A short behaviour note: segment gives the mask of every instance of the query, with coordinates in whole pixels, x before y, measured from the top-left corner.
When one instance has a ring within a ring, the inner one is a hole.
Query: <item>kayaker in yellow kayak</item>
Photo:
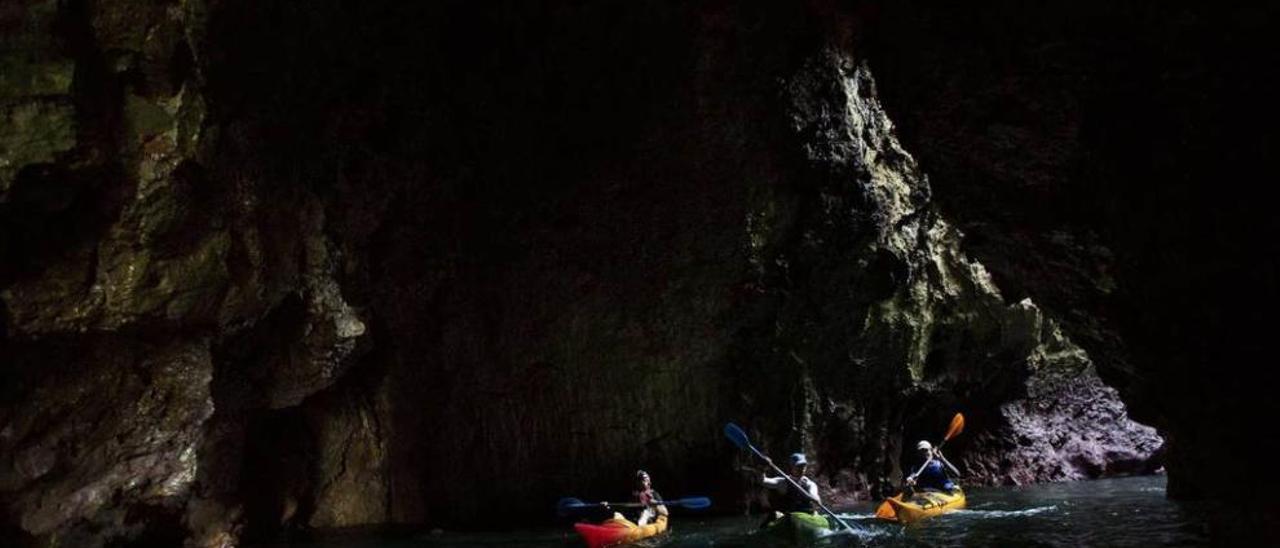
[[[921,441],[916,445],[924,465],[905,479],[903,493],[889,497],[876,509],[875,516],[880,519],[896,521],[905,525],[927,518],[963,508],[967,503],[964,492],[947,477],[944,464],[958,476],[960,472],[944,458],[940,450],[941,446],[961,432],[964,426],[964,416],[958,412],[953,418],[942,442],[936,448],[926,441]],[[921,487],[917,492],[913,487]]]
[[[638,502],[644,505],[636,524],[640,526],[646,525],[653,521],[659,516],[669,516],[668,510],[665,505],[658,503],[664,499],[652,488],[651,479],[648,473],[643,470],[638,470],[635,475],[637,490],[633,492]]]
[[[643,470],[638,470],[635,474],[636,489],[633,493],[641,507],[640,516],[634,523],[626,519],[622,514],[615,512],[612,518],[599,524],[579,523],[574,526],[590,548],[604,548],[634,542],[660,534],[668,530],[668,511],[666,505],[662,504],[663,498],[653,489],[649,475]],[[686,505],[694,499],[677,500],[673,503],[678,506]],[[623,503],[618,506],[635,507],[634,503]],[[704,507],[710,504],[709,500],[703,499],[706,503],[696,507]],[[602,501],[603,508],[610,508],[610,504]]]
[[[917,472],[907,476],[905,482],[908,487],[924,490],[931,490],[951,493],[956,490],[956,485],[947,477],[946,466],[958,474],[955,467],[948,462],[939,450],[935,449],[927,440],[921,440],[917,445],[917,450],[924,465]]]

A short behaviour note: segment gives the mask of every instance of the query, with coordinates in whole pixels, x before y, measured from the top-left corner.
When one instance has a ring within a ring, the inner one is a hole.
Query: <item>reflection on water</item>
[[[1207,543],[1203,517],[1194,506],[1165,500],[1164,492],[1165,477],[1155,476],[1021,487],[967,488],[969,508],[906,527],[873,519],[871,503],[843,509],[839,511],[858,531],[828,536],[813,545],[823,547],[872,546],[1193,546]],[[449,534],[391,539],[373,537],[336,539],[329,541],[291,545],[310,548],[374,548],[510,546],[560,548],[585,546],[569,527],[554,529],[501,533]],[[672,533],[635,546],[672,548],[793,546],[753,533],[759,517],[702,518],[675,513]]]

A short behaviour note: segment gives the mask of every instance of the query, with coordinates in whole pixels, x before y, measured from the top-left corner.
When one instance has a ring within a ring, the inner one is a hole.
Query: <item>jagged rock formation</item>
[[[1087,479],[1103,476],[1157,472],[1162,441],[1152,428],[1132,422],[1114,389],[1102,384],[1088,355],[1064,336],[1056,323],[1048,319],[1027,299],[1017,305],[1024,311],[1025,328],[1038,335],[1038,344],[1027,358],[1027,366],[1031,371],[1025,384],[1025,397],[998,405],[998,425],[974,436],[965,450],[963,470],[992,483],[1010,484]]]
[[[973,480],[1007,483],[1098,477],[1106,472],[1148,471],[1160,441],[1152,429],[1130,422],[1114,392],[1101,385],[1086,354],[1069,340],[1029,299],[1007,305],[984,268],[961,253],[958,232],[936,215],[928,202],[929,186],[913,160],[898,144],[866,67],[831,53],[806,64],[787,84],[792,126],[803,148],[807,180],[824,183],[811,198],[822,200],[823,208],[797,226],[773,249],[779,254],[762,263],[775,265],[771,290],[804,294],[804,299],[782,299],[783,309],[773,312],[781,332],[766,340],[775,352],[783,350],[801,366],[803,419],[793,425],[805,445],[818,444],[819,453],[854,459],[835,461],[835,468],[899,475],[897,421],[904,421],[919,433],[946,423],[948,409],[963,408],[976,412],[985,428],[966,449]],[[868,477],[846,477],[846,488],[861,492],[869,486]],[[832,257],[861,257],[848,264]]]
[[[1160,441],[1153,431],[1129,421],[1115,393],[1101,384],[1072,326],[1020,294],[1011,298],[964,249],[965,237],[935,205],[932,185],[896,137],[856,38],[869,15],[826,6],[720,7],[641,2],[611,7],[472,6],[467,3],[185,1],[147,4],[86,0],[1,8],[0,95],[0,360],[0,488],[6,541],[89,545],[108,541],[222,546],[295,528],[388,524],[475,526],[493,499],[531,520],[563,493],[619,494],[631,469],[649,467],[666,493],[694,488],[730,500],[744,495],[732,451],[718,433],[725,419],[746,422],[771,452],[812,451],[832,496],[855,496],[900,470],[904,439],[935,435],[957,408],[970,414],[971,431],[952,448],[983,481],[1060,480],[1145,469]]]
[[[1178,6],[1151,3],[1047,2],[1030,6],[1007,2],[942,8],[920,2],[884,2],[867,43],[890,113],[901,125],[904,140],[934,177],[935,202],[968,236],[964,248],[989,268],[1007,294],[1033,297],[1095,361],[1103,379],[1118,389],[1137,417],[1160,428],[1168,443],[1169,492],[1175,497],[1267,501],[1276,483],[1242,462],[1246,454],[1273,454],[1279,438],[1271,434],[1272,398],[1257,364],[1270,363],[1269,323],[1257,315],[1275,304],[1276,221],[1261,198],[1277,136],[1273,125],[1256,123],[1276,116],[1276,82],[1256,76],[1259,69],[1277,63],[1272,34],[1279,13],[1276,5]],[[1227,505],[1218,526],[1242,535],[1280,538],[1277,504]]]
[[[4,328],[4,400],[2,446],[6,464],[3,487],[10,527],[77,546],[117,535],[146,539],[183,537],[204,524],[180,522],[185,507],[212,487],[201,479],[228,447],[217,445],[223,417],[293,405],[335,382],[367,328],[339,291],[332,243],[323,233],[325,208],[304,187],[250,171],[264,167],[242,157],[237,125],[214,123],[209,111],[200,36],[207,19],[202,3],[138,5],[112,2],[27,2],[3,12],[5,78],[2,97],[8,123],[2,130],[0,206]],[[228,536],[229,527],[215,527],[212,536]],[[250,349],[237,345],[261,333]]]

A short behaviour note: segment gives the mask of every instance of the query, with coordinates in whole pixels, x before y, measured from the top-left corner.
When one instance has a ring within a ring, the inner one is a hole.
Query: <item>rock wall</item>
[[[1275,304],[1275,221],[1262,197],[1276,140],[1275,127],[1257,121],[1276,117],[1275,82],[1255,72],[1277,61],[1271,35],[1278,15],[1276,5],[1176,6],[1152,3],[1058,2],[939,7],[919,2],[879,3],[874,33],[864,36],[891,115],[901,124],[903,139],[935,180],[934,197],[941,211],[968,235],[964,249],[990,269],[1001,288],[1016,298],[1030,296],[1061,324],[1067,334],[1089,352],[1104,380],[1118,389],[1137,417],[1160,428],[1168,443],[1169,494],[1184,499],[1267,500],[1275,482],[1241,463],[1244,455],[1275,452],[1269,389],[1261,380],[1269,360],[1269,323],[1258,315]],[[1228,534],[1280,538],[1278,505],[1263,501],[1245,509],[1227,502],[1217,525]]]
[[[1147,470],[1161,441],[1152,430],[1129,421],[1117,396],[1097,379],[1089,356],[1032,300],[1005,295],[983,266],[960,248],[965,237],[934,204],[933,186],[897,138],[856,38],[867,15],[824,5],[758,7],[637,3],[620,6],[476,6],[465,3],[187,1],[134,4],[86,0],[3,8],[0,152],[0,348],[4,389],[0,415],[0,495],[4,541],[35,544],[174,543],[219,547],[299,530],[367,525],[482,526],[493,499],[527,521],[547,520],[556,497],[624,495],[633,469],[649,468],[665,493],[696,492],[746,502],[752,493],[742,459],[719,434],[725,420],[740,421],[772,454],[809,450],[830,497],[862,497],[883,477],[899,477],[904,444],[937,434],[955,410],[969,414],[969,432],[953,446],[978,482],[1052,481]]]
[[[1151,459],[1161,443],[1154,430],[1131,422],[1114,392],[1098,382],[1088,354],[1075,345],[1028,299],[1008,304],[983,267],[960,251],[960,234],[934,211],[929,201],[930,186],[914,161],[898,144],[866,66],[834,53],[809,62],[788,84],[792,128],[799,137],[808,181],[822,181],[816,196],[824,208],[792,233],[770,262],[781,267],[772,289],[805,294],[772,313],[784,327],[768,343],[802,364],[801,370],[834,387],[820,385],[804,395],[809,415],[801,425],[838,468],[899,477],[902,433],[934,439],[956,408],[979,420],[973,443],[958,439],[953,448],[967,453],[969,480],[1004,484],[1097,477],[1109,473],[1153,470]],[[845,487],[863,493],[872,481],[855,475]],[[826,370],[806,371],[808,363],[823,363]]]
[[[2,10],[4,79],[2,101],[7,114],[0,138],[0,281],[3,285],[4,430],[6,536],[85,546],[119,536],[144,542],[172,541],[206,529],[204,514],[216,515],[207,544],[236,536],[223,510],[182,516],[207,498],[234,500],[218,508],[239,506],[240,462],[247,414],[255,410],[289,407],[332,384],[351,362],[366,327],[338,290],[336,246],[324,233],[325,211],[320,197],[302,185],[298,172],[272,172],[241,139],[254,121],[213,118],[224,105],[213,105],[202,33],[211,16],[203,2],[143,4],[104,2],[22,2]]]

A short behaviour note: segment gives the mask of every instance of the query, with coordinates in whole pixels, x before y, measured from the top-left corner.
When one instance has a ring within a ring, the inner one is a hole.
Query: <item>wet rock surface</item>
[[[872,25],[900,24],[893,14],[824,5],[757,7],[665,4],[560,7],[385,3],[201,1],[136,5],[88,0],[2,8],[3,41],[0,125],[0,298],[4,393],[0,406],[0,492],[6,541],[49,544],[157,543],[223,546],[325,528],[393,524],[458,527],[492,526],[485,512],[499,499],[517,520],[542,521],[559,496],[625,497],[634,468],[648,468],[664,493],[706,493],[729,507],[754,497],[750,466],[719,434],[725,420],[741,422],[771,455],[809,451],[828,497],[862,498],[883,478],[900,478],[915,439],[938,437],[955,410],[967,413],[970,427],[947,452],[976,482],[1023,483],[1149,472],[1161,461],[1195,455],[1129,419],[1121,394],[1166,430],[1171,422],[1140,379],[1116,374],[1152,351],[1113,323],[1111,302],[1092,299],[1133,279],[1111,247],[1073,229],[1046,235],[993,229],[999,207],[967,208],[944,135],[912,117],[905,147],[884,107],[912,73],[893,72],[889,93],[871,75],[895,50],[862,42]],[[1001,179],[1018,181],[1073,165],[1047,145]],[[1031,219],[1039,209],[998,186],[991,201]],[[1015,266],[1065,247],[1072,250],[1039,271]],[[1016,127],[1000,134],[1010,148],[1038,140]]]
[[[1159,471],[1163,441],[1153,428],[1133,422],[1115,390],[1103,384],[1086,352],[1064,336],[1056,322],[1047,318],[1027,299],[1017,305],[1026,313],[1027,327],[1038,335],[1040,343],[1027,358],[1027,367],[1031,372],[1025,380],[1023,397],[999,405],[991,425],[959,445],[963,452],[962,467],[971,477],[987,483],[1021,485],[1035,482],[1091,479],[1112,475],[1149,474]]]
[[[11,374],[6,376],[6,402],[25,397],[31,404],[5,408],[0,441],[6,460],[2,485],[12,517],[23,531],[35,536],[56,534],[93,538],[95,529],[109,535],[140,528],[129,521],[132,513],[181,509],[196,475],[196,448],[202,437],[202,424],[214,411],[208,388],[212,368],[207,341],[165,343],[113,335],[50,339],[8,347],[3,356]]]

